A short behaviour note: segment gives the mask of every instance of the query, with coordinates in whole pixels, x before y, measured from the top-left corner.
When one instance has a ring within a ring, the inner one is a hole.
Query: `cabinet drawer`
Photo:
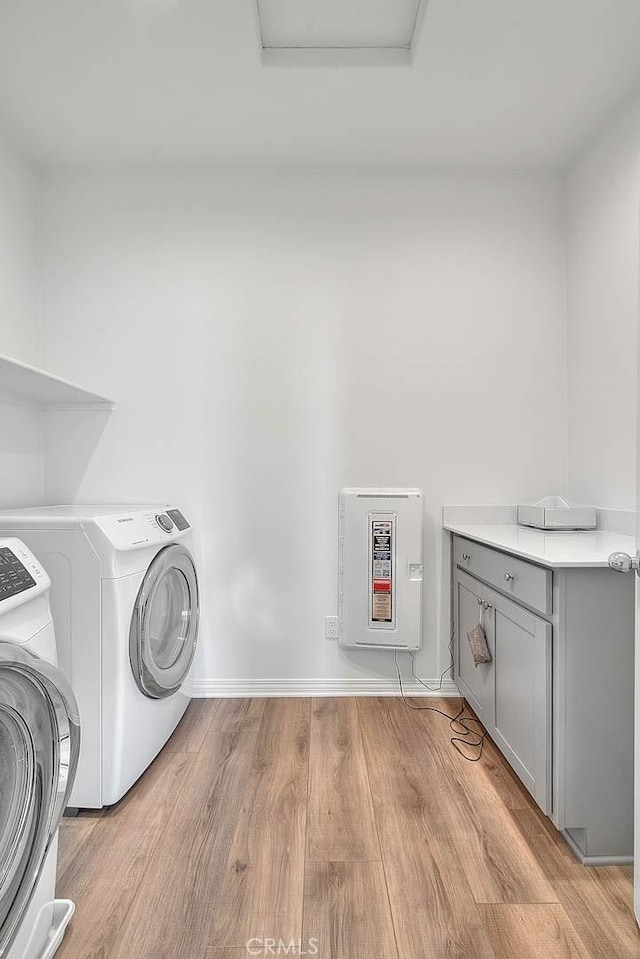
[[[552,613],[552,571],[476,542],[455,535],[454,540],[454,561],[456,565],[492,585],[504,593],[534,609],[548,615]]]

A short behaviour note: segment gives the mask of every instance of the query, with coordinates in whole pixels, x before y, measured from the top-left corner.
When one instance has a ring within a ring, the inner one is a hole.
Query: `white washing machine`
[[[56,644],[49,602],[50,578],[28,548],[16,538],[0,539],[0,958],[5,959],[50,959],[57,948],[75,908],[70,900],[55,900],[58,825],[68,800],[79,753],[80,728],[76,702],[67,680],[56,667]]]
[[[195,654],[199,616],[198,582],[191,547],[191,526],[179,509],[165,506],[61,506],[0,512],[0,530],[20,537],[39,557],[52,579],[51,600],[61,669],[68,676],[77,698],[83,732],[78,771],[68,805],[79,808],[99,808],[117,802],[141,775],[168,740],[186,710],[189,699],[183,685]]]

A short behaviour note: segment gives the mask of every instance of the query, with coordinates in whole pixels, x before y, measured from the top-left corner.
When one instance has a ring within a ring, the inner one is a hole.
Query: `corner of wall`
[[[635,468],[637,384],[638,361],[636,355],[640,286],[640,91],[635,90],[581,148],[564,169],[566,225],[566,329],[568,494],[570,499],[587,500],[603,507],[631,508],[635,499]]]
[[[570,502],[572,491],[570,459],[571,439],[571,409],[569,399],[570,392],[569,341],[570,312],[569,297],[569,182],[571,173],[570,169],[564,169],[560,174],[560,182],[562,205],[562,229],[564,240],[563,248],[564,252],[564,316],[563,339],[565,381],[564,402],[565,433],[566,437],[564,470],[565,476],[565,495]]]

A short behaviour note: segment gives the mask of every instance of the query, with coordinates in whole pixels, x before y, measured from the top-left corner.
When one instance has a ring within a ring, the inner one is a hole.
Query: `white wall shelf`
[[[0,354],[0,397],[44,410],[111,410],[116,405],[114,401],[40,369]]]

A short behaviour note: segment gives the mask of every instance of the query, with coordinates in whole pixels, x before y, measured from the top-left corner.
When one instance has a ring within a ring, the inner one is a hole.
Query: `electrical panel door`
[[[345,647],[353,648],[420,649],[422,641],[423,517],[423,493],[416,489],[385,489],[349,488],[342,491],[340,496],[339,563],[339,644]]]

